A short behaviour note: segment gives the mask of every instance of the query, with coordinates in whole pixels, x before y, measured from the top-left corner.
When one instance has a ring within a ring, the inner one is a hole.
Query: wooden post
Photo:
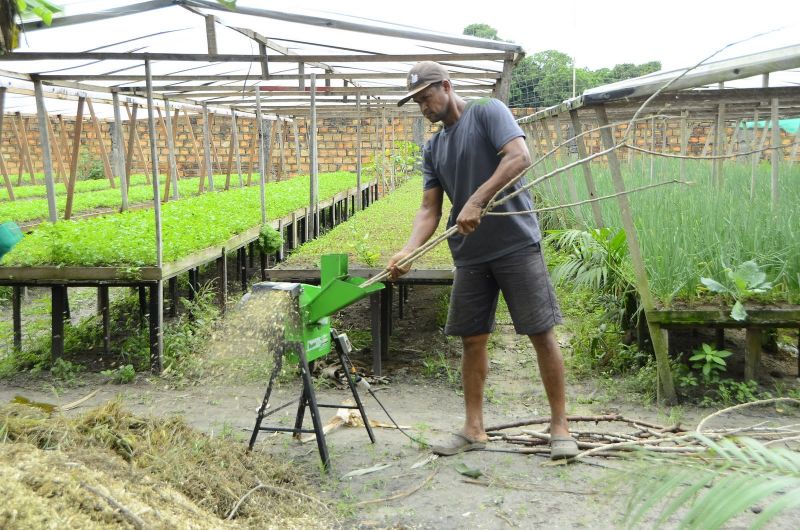
[[[211,14],[205,15],[205,20],[207,43],[207,50],[209,55],[216,55],[218,51],[216,39],[215,24],[215,16]]]
[[[13,342],[14,348],[19,352],[22,348],[22,322],[21,313],[22,291],[22,287],[17,285],[12,287],[12,310],[13,332]]]
[[[297,242],[298,234],[298,225],[297,227],[298,220],[296,211],[293,211],[291,215],[291,240],[290,249],[293,250],[298,246]]]
[[[509,104],[509,97],[512,78],[512,73],[514,65],[514,52],[508,52],[504,60],[502,73],[500,78],[495,85],[495,97],[507,105]]]
[[[64,285],[55,285],[51,287],[51,335],[52,339],[51,350],[51,356],[53,361],[63,357],[64,351],[64,320],[66,289]]]
[[[149,339],[150,351],[151,371],[155,374],[161,373],[163,365],[163,281],[159,280],[156,284],[149,285]]]
[[[717,156],[721,156],[725,154],[724,146],[726,131],[726,110],[725,103],[719,103],[718,108],[717,124],[714,145],[712,152]],[[714,161],[714,180],[717,187],[723,187],[723,158],[716,158]]]
[[[638,235],[634,222],[627,195],[621,194],[617,198],[633,267],[637,289],[640,295],[643,307],[647,316],[655,309],[655,302],[649,287],[649,283],[639,244]],[[673,401],[676,397],[669,365],[667,340],[664,331],[657,326],[651,324],[652,318],[647,318],[656,359],[662,399]],[[601,128],[601,136],[605,149],[612,149],[615,145],[610,129],[604,126],[609,124],[605,108],[602,104],[595,109],[598,121]],[[625,186],[617,157],[615,151],[610,151],[607,156],[609,166],[616,193],[625,193]]]
[[[233,145],[235,149],[235,159],[237,172],[239,179],[239,187],[243,187],[244,185],[242,174],[241,163],[241,156],[239,143],[238,136],[238,129],[236,115],[236,111],[232,109],[231,113],[232,119],[232,137]]]
[[[571,121],[573,126],[574,138],[579,158],[584,159],[588,156],[584,141],[583,136],[579,136],[582,131],[582,125],[576,110],[569,111]],[[597,198],[597,191],[595,186],[591,169],[589,163],[582,163],[581,167],[583,171],[585,182],[589,197],[589,199],[593,199]],[[592,202],[591,207],[596,228],[603,228],[604,224],[600,207],[599,202]]]
[[[87,96],[86,102],[89,109],[94,128],[106,178],[109,180],[111,188],[115,188],[116,187],[113,174],[105,144],[102,137],[102,131],[99,120],[97,118],[93,108],[93,104],[91,98]]]
[[[576,185],[574,180],[570,174],[564,172],[563,178],[567,183],[567,187],[571,202],[575,203],[579,201]],[[556,141],[558,145],[562,145],[564,142],[564,137],[561,128],[561,123],[559,117],[555,116],[553,120],[556,137]],[[576,206],[571,209],[574,215],[582,224],[586,224],[582,217],[580,207]],[[560,148],[557,154],[562,153],[569,150],[566,145]],[[570,158],[567,151],[567,156],[559,156],[559,160],[569,160]],[[573,169],[573,175],[577,175],[578,169],[577,167]]]
[[[256,162],[260,148],[258,144],[259,141],[260,133],[254,132],[252,135],[253,138],[249,150],[249,157],[247,169],[247,176],[246,185],[247,187],[251,186],[253,173],[257,173],[258,169]],[[258,129],[260,125],[256,124],[255,128]]]
[[[48,118],[42,88],[41,81],[34,78],[34,87],[36,104],[43,164],[44,168],[44,176],[47,193],[47,197],[50,222],[54,223],[57,221],[58,215],[55,197],[55,185],[53,172],[49,138],[47,123]]]
[[[381,312],[381,295],[379,292],[370,295],[370,308],[371,326],[372,342],[373,374],[377,376],[382,375],[382,355]]]
[[[169,100],[165,96],[164,101],[166,118],[165,123],[167,141],[168,159],[170,174],[170,179],[172,186],[172,198],[178,201],[179,197],[177,167],[175,152],[175,141],[173,123],[173,119],[171,119],[171,114]]]
[[[756,380],[759,372],[762,354],[762,330],[759,328],[747,328],[746,331],[745,359],[744,376],[745,381]]]
[[[178,310],[179,298],[177,278],[175,275],[167,280],[167,288],[169,295],[170,301],[169,316],[173,318],[177,316]]]
[[[301,174],[301,153],[299,129],[296,116],[292,121],[294,141],[295,141],[295,147],[296,169],[295,174]]]
[[[272,174],[273,166],[272,157],[274,150],[274,142],[276,135],[275,129],[276,125],[276,121],[271,121],[269,128],[267,131],[268,136],[266,140],[267,148],[266,152],[264,156],[265,160],[265,178],[268,182]],[[276,181],[279,181],[279,175],[276,175]]]
[[[126,112],[129,118],[130,126],[134,139],[139,158],[144,163],[146,183],[151,184],[150,174],[151,174],[150,164],[144,154],[144,150],[142,147],[140,138],[138,134],[136,116],[135,118],[135,113],[132,115],[131,111],[127,102],[125,104]],[[134,112],[135,110],[138,104],[134,103]]]
[[[67,195],[65,209],[65,219],[70,219],[72,212],[74,189],[77,176],[77,167],[79,158],[80,144],[83,116],[84,97],[79,97],[78,102],[74,128],[73,135],[73,144],[69,180],[67,188]]]
[[[0,170],[1,170],[10,201],[14,201],[15,197],[12,184],[5,165],[2,155],[0,153]],[[0,140],[2,137],[4,119],[6,87],[0,87]]]
[[[194,155],[197,161],[198,167],[198,175],[200,176],[199,191],[201,194],[204,190],[204,159],[201,155],[200,151],[188,111],[187,111],[185,107],[182,109],[186,124]]]
[[[279,119],[276,124],[278,128],[279,161],[279,173],[281,181],[284,178],[286,171],[285,137],[284,132],[284,121]]]
[[[218,305],[219,303],[221,313],[225,313],[227,302],[227,266],[226,251],[223,247],[220,257],[217,260],[217,273],[219,281],[218,300]]]
[[[779,113],[779,103],[778,98],[771,98],[771,145],[771,205],[773,210],[777,208],[779,197],[779,170],[781,155],[779,148],[781,144],[780,136]]]
[[[651,116],[650,125],[650,149],[651,153],[649,158],[650,166],[650,181],[652,184],[655,180],[655,143],[656,131],[655,116]]]
[[[276,256],[277,261],[282,262],[284,259],[285,240],[284,243],[281,244]],[[284,223],[282,218],[278,220],[278,231],[283,238],[285,230]]]
[[[136,117],[138,108],[138,104],[134,102],[132,113],[128,111],[129,121],[129,133],[127,154],[128,155],[125,161],[125,171],[127,186],[130,187],[133,160],[134,158],[134,143],[136,139]]]
[[[121,196],[121,211],[127,210],[128,206],[128,187],[129,185],[125,169],[126,165],[124,143],[122,128],[121,114],[119,102],[119,95],[117,91],[112,91],[112,100],[114,116],[114,133],[112,137],[112,152],[114,160],[114,173],[119,175]]]
[[[66,188],[68,181],[68,174],[64,165],[62,155],[60,144],[56,135],[51,121],[48,114],[47,119],[48,136],[52,147],[51,152],[54,156],[57,168],[57,174],[59,178],[64,184]]]
[[[681,111],[680,126],[680,153],[682,156],[686,156],[688,148],[688,111],[684,110]],[[686,180],[686,159],[681,158],[679,163],[680,171],[680,179],[684,181]]]
[[[31,156],[28,141],[28,134],[24,119],[20,112],[15,112],[16,116],[19,122],[19,131],[14,126],[14,131],[19,140],[20,149],[22,161],[29,172],[31,184],[36,184],[35,175],[35,170]],[[21,174],[19,183],[21,184]]]
[[[233,165],[233,161],[235,146],[235,142],[233,136],[233,130],[232,128],[231,139],[229,145],[226,172],[225,190],[230,190],[230,183]],[[233,122],[235,125],[235,113],[233,116]]]
[[[97,312],[101,316],[103,335],[103,349],[105,356],[110,354],[111,337],[110,334],[110,313],[109,290],[108,285],[98,285],[97,301],[98,305]]]
[[[208,185],[209,191],[214,191],[212,154],[211,137],[211,129],[209,121],[209,114],[207,106],[204,102],[202,106],[203,118],[203,138],[204,160],[204,167],[205,173],[208,179]],[[200,185],[202,187],[203,176],[201,174]]]
[[[67,171],[66,178],[65,182],[68,182],[68,173],[69,169],[68,167],[71,162],[71,158],[69,156],[70,152],[69,148],[70,144],[66,126],[64,122],[62,114],[58,114],[57,117],[60,126],[59,137],[59,143],[61,151],[66,161],[67,167]]]

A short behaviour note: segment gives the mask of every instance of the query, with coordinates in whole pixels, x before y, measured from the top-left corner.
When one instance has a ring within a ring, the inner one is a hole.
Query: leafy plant
[[[282,246],[284,241],[281,233],[270,225],[266,224],[262,226],[259,234],[258,245],[261,250],[264,254],[272,254],[278,251]]]
[[[762,509],[750,524],[750,528],[762,528],[776,516],[800,505],[800,454],[785,448],[769,446],[748,438],[714,440],[696,433],[694,437],[706,447],[706,451],[688,456],[646,455],[624,470],[624,486],[631,490],[624,523],[630,528],[639,528],[648,514],[655,512],[657,518],[652,527],[660,527],[673,517],[679,518],[676,528],[699,529],[715,529],[726,525],[751,507],[758,506]]]
[[[689,360],[692,364],[692,368],[700,370],[703,375],[704,380],[708,382],[716,379],[719,373],[725,372],[727,368],[725,359],[733,354],[726,350],[719,351],[704,342],[700,350],[696,350]]]
[[[747,319],[747,313],[741,301],[755,294],[767,293],[773,286],[771,282],[766,281],[767,275],[754,260],[749,260],[732,269],[726,266],[724,270],[727,277],[727,285],[711,278],[701,277],[700,282],[707,287],[710,291],[731,296],[736,301],[729,315],[739,322]]]
[[[416,143],[405,141],[394,141],[394,154],[392,162],[398,175],[409,176],[421,165],[422,160],[420,147]]]
[[[113,383],[118,384],[125,384],[133,382],[135,380],[136,374],[134,367],[130,363],[125,365],[122,365],[114,369],[105,370],[100,373],[110,378]]]
[[[10,252],[3,258],[2,264],[16,266],[51,265],[114,266],[146,266],[155,264],[155,244],[142,244],[142,237],[151,237],[154,232],[154,219],[151,211],[138,210],[72,222],[41,225],[33,233],[29,234]],[[162,222],[165,262],[174,261],[210,246],[220,244],[260,223],[260,191],[257,186],[216,193],[207,193],[184,200],[166,203],[162,207]],[[309,182],[308,175],[269,184],[266,190],[268,218],[282,217],[306,204]],[[345,172],[320,174],[319,197],[323,200],[355,185],[355,175]],[[33,201],[14,201],[14,205]]]
[[[70,361],[66,360],[62,358],[58,358],[53,364],[50,370],[52,375],[58,380],[70,385],[75,382],[78,374],[83,371],[83,367]]]
[[[370,237],[369,233],[359,234],[354,228],[352,231],[352,241],[350,245],[354,250],[360,262],[370,267],[376,266],[380,257],[380,253],[373,250],[370,244]]]

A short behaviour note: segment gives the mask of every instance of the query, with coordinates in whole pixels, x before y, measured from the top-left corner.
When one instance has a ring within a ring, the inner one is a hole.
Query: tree
[[[473,23],[464,28],[463,34],[491,40],[503,40],[498,37],[498,31],[487,24],[479,23]]]
[[[509,99],[509,107],[528,107],[539,108],[553,106],[573,96],[573,73],[574,61],[572,57],[560,51],[551,49],[535,53],[520,60],[513,71]],[[594,71],[586,68],[574,68],[575,83],[574,92],[577,95],[588,89],[610,83],[647,74],[661,69],[661,64],[658,60],[641,64],[622,63],[610,68],[602,68]],[[484,23],[473,23],[464,28],[463,34],[494,40],[505,41],[499,37],[496,29]]]

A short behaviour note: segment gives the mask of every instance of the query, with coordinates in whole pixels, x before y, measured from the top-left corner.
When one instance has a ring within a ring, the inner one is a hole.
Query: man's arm
[[[480,223],[480,213],[496,192],[531,164],[531,158],[523,137],[517,137],[505,144],[499,153],[501,160],[494,174],[482,185],[472,195],[460,212],[456,222],[460,233],[465,235],[473,232]]]
[[[422,203],[414,219],[411,234],[408,241],[401,251],[394,255],[388,263],[387,268],[390,272],[389,280],[394,280],[408,272],[411,268],[410,264],[403,267],[396,266],[397,263],[426,242],[435,232],[439,224],[442,215],[443,189],[437,186],[424,191]]]

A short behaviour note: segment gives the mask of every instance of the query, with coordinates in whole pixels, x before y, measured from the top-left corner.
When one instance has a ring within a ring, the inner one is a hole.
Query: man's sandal
[[[431,449],[434,454],[445,456],[451,456],[468,451],[484,449],[486,445],[486,442],[472,439],[461,432],[454,432],[443,442],[431,445]]]
[[[551,452],[550,456],[551,460],[557,460],[573,458],[579,453],[578,445],[576,440],[569,436],[551,436],[550,445]]]

